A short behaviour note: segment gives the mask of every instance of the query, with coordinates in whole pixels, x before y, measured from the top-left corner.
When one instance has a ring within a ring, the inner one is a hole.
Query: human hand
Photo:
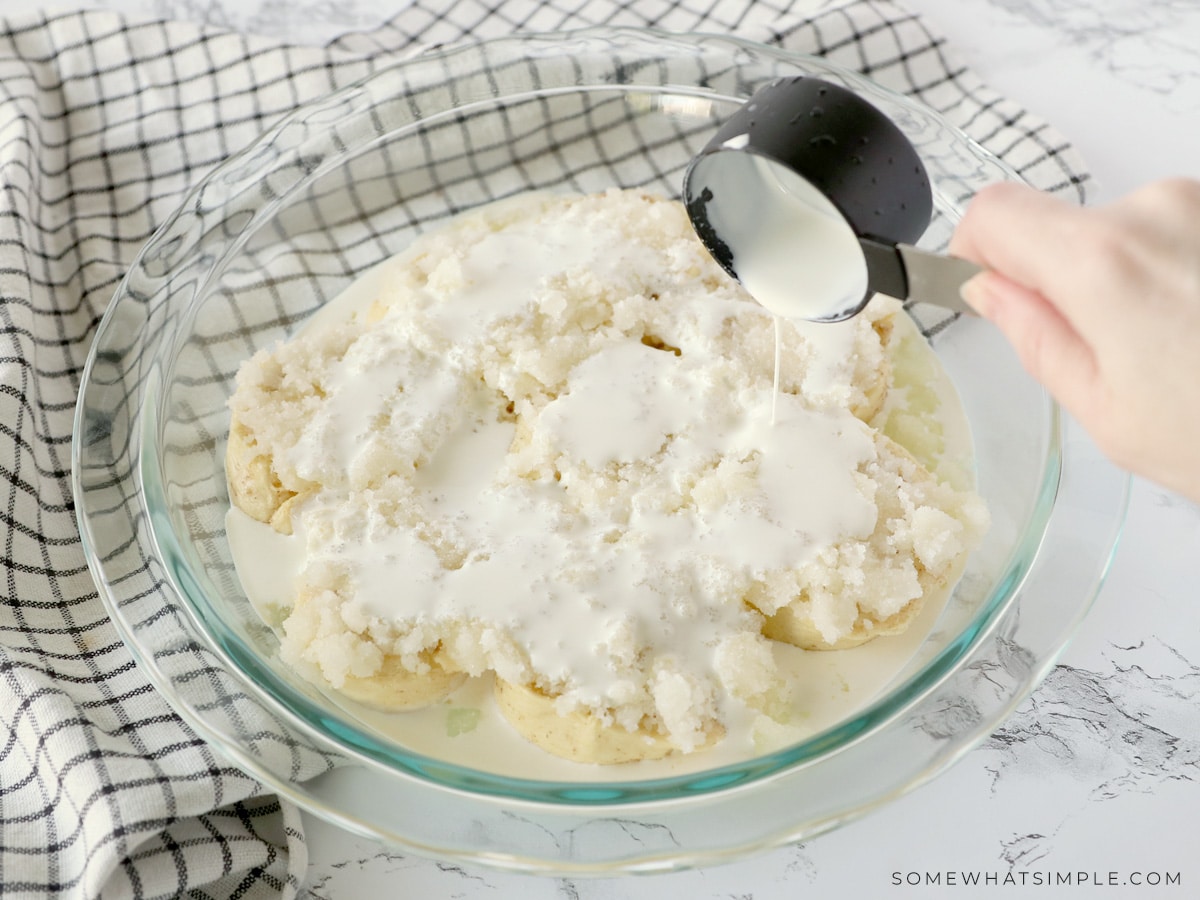
[[[1200,503],[1200,182],[1176,179],[1152,183],[1103,208],[1081,208],[1017,184],[988,186],[971,201],[948,250],[986,268],[963,287],[964,299],[1008,338],[1025,366],[1084,427],[1113,462]]]

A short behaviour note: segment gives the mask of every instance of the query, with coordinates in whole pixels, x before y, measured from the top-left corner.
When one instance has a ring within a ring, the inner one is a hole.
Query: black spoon
[[[960,285],[981,269],[965,260],[921,250],[913,246],[928,227],[932,213],[932,195],[927,173],[914,147],[892,120],[852,90],[816,78],[801,76],[777,80],[759,90],[722,126],[687,169],[682,192],[694,229],[715,260],[772,312],[813,321],[834,322],[856,315],[876,292],[933,303],[958,312],[972,312],[959,297]]]

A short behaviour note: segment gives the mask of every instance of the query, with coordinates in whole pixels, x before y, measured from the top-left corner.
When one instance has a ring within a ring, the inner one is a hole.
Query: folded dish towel
[[[343,37],[327,48],[293,47],[182,23],[131,21],[100,11],[0,20],[0,537],[3,547],[0,593],[0,894],[33,897],[294,897],[305,874],[306,854],[297,811],[214,754],[152,688],[109,622],[86,565],[73,512],[69,475],[73,406],[90,340],[116,285],[138,250],[191,184],[289,110],[425,47],[470,39],[603,24],[728,33],[827,58],[925,102],[1006,160],[1037,186],[1084,200],[1090,184],[1073,149],[1043,123],[984,86],[921,20],[887,0],[638,0],[589,0],[564,4],[545,0],[416,0],[382,28]],[[331,763],[317,756],[296,759],[295,777],[312,776]]]

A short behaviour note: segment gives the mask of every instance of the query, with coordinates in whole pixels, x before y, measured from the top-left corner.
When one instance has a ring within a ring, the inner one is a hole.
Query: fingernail
[[[960,297],[980,315],[987,318],[993,306],[994,296],[989,272],[982,272],[975,275],[962,284],[960,288]]]

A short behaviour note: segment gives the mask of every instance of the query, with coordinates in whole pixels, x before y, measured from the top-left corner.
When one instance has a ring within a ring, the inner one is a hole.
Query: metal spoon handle
[[[899,244],[897,249],[906,269],[909,288],[908,298],[935,304],[950,310],[971,315],[977,315],[974,310],[963,301],[960,292],[961,286],[972,277],[982,271],[981,267],[969,261],[956,257],[928,252],[909,245]]]
[[[926,251],[907,244],[888,244],[861,238],[860,242],[866,256],[871,275],[871,283],[877,290],[902,300],[912,299],[937,305],[952,311],[973,315],[977,315],[961,298],[960,287],[983,268],[961,258]]]

